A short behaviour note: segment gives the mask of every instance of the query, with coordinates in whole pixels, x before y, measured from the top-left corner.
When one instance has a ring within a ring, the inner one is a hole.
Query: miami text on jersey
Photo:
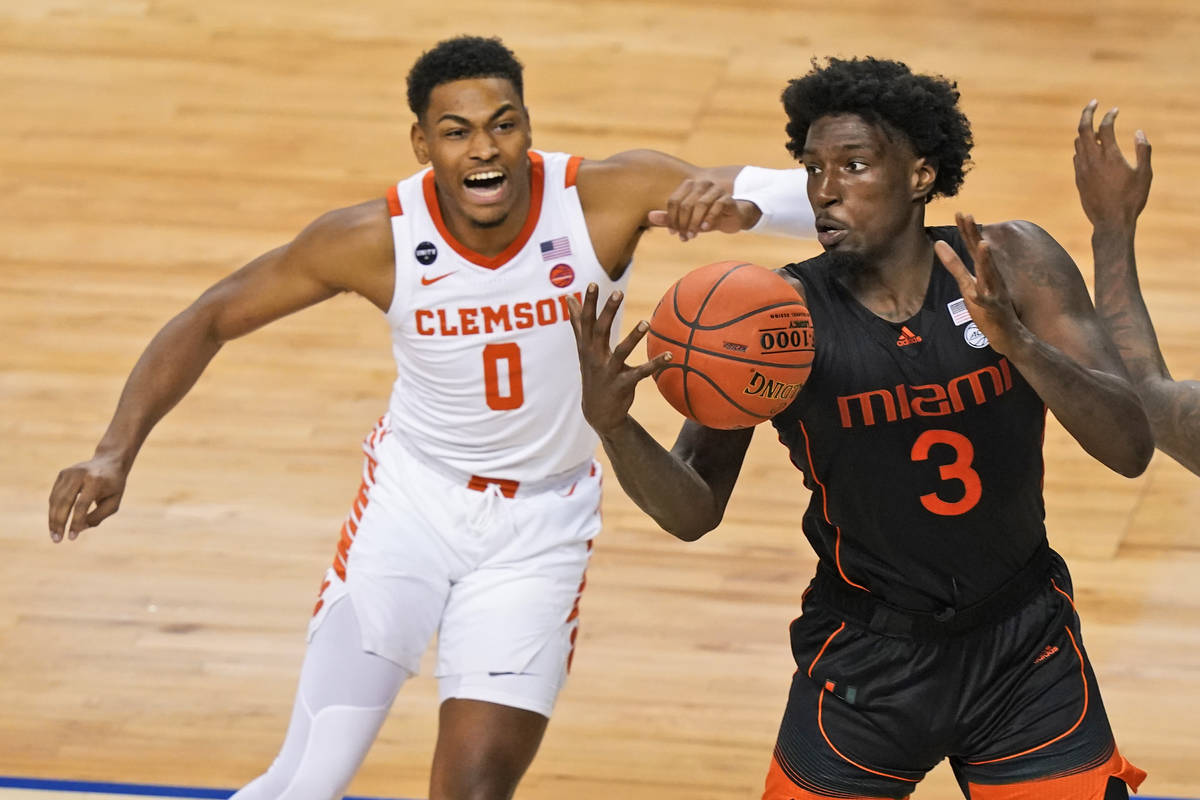
[[[915,416],[941,416],[962,412],[966,407],[966,398],[973,399],[975,406],[982,405],[1012,389],[1013,383],[1009,362],[1003,356],[997,363],[953,378],[946,385],[930,384],[913,386],[905,384],[837,397],[842,428],[872,426],[880,422],[890,423]]]

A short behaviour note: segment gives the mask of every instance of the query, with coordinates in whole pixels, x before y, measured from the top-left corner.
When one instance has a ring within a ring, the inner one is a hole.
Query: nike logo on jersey
[[[421,278],[421,284],[424,286],[429,286],[455,273],[457,271],[453,271],[431,278],[424,275]]]

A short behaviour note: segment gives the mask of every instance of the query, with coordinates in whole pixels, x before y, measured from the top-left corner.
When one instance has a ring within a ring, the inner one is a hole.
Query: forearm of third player
[[[1095,270],[1095,286],[1096,308],[1102,323],[1116,345],[1133,381],[1137,383],[1153,380],[1171,379],[1160,350],[1154,328],[1143,298],[1139,284],[1134,251],[1134,230],[1130,228],[1094,232],[1092,242]]]
[[[1082,365],[1058,349],[1027,332],[1017,347],[1006,354],[1063,426],[1089,454],[1113,470],[1128,477],[1135,477],[1144,471],[1153,453],[1154,444],[1150,426],[1142,404],[1129,383],[1122,377]]]
[[[1138,279],[1134,246],[1134,229],[1096,230],[1092,238],[1095,273],[1096,308],[1103,325],[1116,344],[1148,416],[1157,446],[1196,474],[1200,474],[1200,383],[1193,381],[1173,381],[1162,355],[1152,321],[1142,295]]]
[[[601,440],[617,478],[626,494],[665,530],[683,541],[694,541],[715,528],[720,522],[750,439],[751,431],[716,432],[688,423],[672,451],[665,449],[630,416],[623,424],[601,434]],[[733,440],[730,445],[707,449],[698,453],[694,445],[697,431],[712,434],[709,438]],[[703,470],[690,463],[692,455],[701,455],[701,464],[713,463],[716,470]]]

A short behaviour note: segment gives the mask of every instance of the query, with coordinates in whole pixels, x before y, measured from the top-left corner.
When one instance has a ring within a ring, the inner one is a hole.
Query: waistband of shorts
[[[467,489],[483,492],[491,485],[496,485],[505,498],[526,497],[552,490],[566,488],[593,473],[596,468],[594,460],[589,460],[567,471],[540,479],[516,480],[498,476],[483,476],[463,471],[425,454],[403,435],[398,435],[392,430],[393,438],[414,458],[420,462],[422,466]]]
[[[995,592],[977,603],[960,608],[948,607],[939,612],[921,612],[900,608],[884,602],[842,580],[834,570],[820,563],[812,585],[812,596],[848,618],[874,631],[885,635],[918,639],[944,639],[1002,621],[1024,606],[1041,590],[1049,586],[1053,561],[1049,545],[1044,539],[1027,563]]]

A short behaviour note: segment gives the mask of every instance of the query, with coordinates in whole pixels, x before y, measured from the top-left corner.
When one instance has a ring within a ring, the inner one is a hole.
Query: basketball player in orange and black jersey
[[[1047,545],[1041,488],[1044,415],[1048,408],[1091,455],[1124,476],[1144,471],[1153,448],[1148,423],[1110,341],[1102,332],[1078,270],[1054,239],[1029,222],[1010,222],[982,227],[960,215],[957,227],[926,228],[923,214],[930,198],[958,192],[972,139],[953,84],[889,61],[833,59],[791,83],[784,94],[791,151],[808,170],[808,194],[824,254],[780,271],[804,297],[812,315],[816,350],[812,373],[794,402],[772,421],[812,494],[802,526],[820,561],[790,635],[797,666],[763,798],[906,798],[930,768],[949,757],[965,795],[974,800],[1113,800],[1145,777],[1118,752],[1082,642],[1066,565]],[[598,432],[622,486],[661,526],[683,540],[693,540],[719,525],[752,434],[750,430],[718,431],[687,421],[671,452],[656,443],[627,413],[636,383],[668,360],[667,355],[633,368],[623,362],[647,328],[643,322],[610,353],[606,342],[620,298],[609,298],[597,317],[598,291],[572,307],[584,388],[584,414]]]

